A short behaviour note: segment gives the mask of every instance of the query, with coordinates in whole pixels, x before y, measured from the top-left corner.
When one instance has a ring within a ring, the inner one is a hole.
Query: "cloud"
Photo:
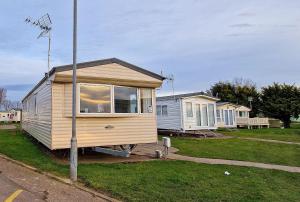
[[[242,12],[237,15],[238,16],[246,17],[250,16],[254,16],[257,15],[253,12]]]
[[[121,0],[109,1],[90,0],[78,3],[78,61],[87,61],[97,59],[115,57],[126,60],[134,64],[146,67],[150,70],[159,73],[162,68],[166,74],[175,74],[175,92],[205,91],[210,85],[219,80],[231,80],[236,77],[245,77],[254,79],[259,85],[276,81],[282,81],[299,82],[299,69],[294,65],[300,63],[298,55],[300,48],[298,23],[300,18],[300,1],[267,1],[255,0],[251,1],[225,0],[213,1],[205,0],[201,1],[191,0],[169,0],[159,1],[154,4],[150,1],[131,0],[125,1]],[[53,23],[51,60],[53,65],[68,64],[72,63],[72,2],[55,0],[49,1],[29,1],[25,3],[15,4],[10,1],[0,1],[0,76],[0,86],[7,86],[9,90],[9,96],[14,99],[20,99],[27,92],[26,88],[37,83],[47,70],[47,39],[36,39],[38,31],[24,23],[24,19],[30,14],[37,18],[46,12],[50,13]],[[161,92],[170,91],[170,84],[162,88]]]
[[[229,25],[230,27],[239,28],[244,28],[256,26],[254,24],[246,23],[237,23],[239,24],[235,24]]]
[[[9,91],[21,91],[28,90],[33,87],[33,84],[15,84],[13,85],[4,85],[3,88],[7,89]]]

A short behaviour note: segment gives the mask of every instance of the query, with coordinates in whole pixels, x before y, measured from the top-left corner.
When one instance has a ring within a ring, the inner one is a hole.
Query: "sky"
[[[252,79],[259,87],[277,82],[282,82],[299,85],[300,81],[300,0],[164,0],[125,0],[113,0],[109,1],[99,0],[78,0],[78,61],[82,62],[114,57],[118,58],[160,74],[162,71],[165,76],[174,75],[174,89],[176,93],[204,91],[218,81],[230,81],[236,78]],[[34,19],[38,18],[46,13],[50,14],[53,24],[51,50],[51,66],[63,65],[72,63],[72,0],[65,1],[57,0],[1,0],[0,6],[0,86],[8,89],[8,99],[15,100],[21,100],[26,94],[43,76],[47,69],[47,38],[36,39],[40,32],[37,28],[24,22],[25,18],[30,16]],[[158,91],[160,95],[170,94],[172,90],[170,82],[165,82],[162,88]]]

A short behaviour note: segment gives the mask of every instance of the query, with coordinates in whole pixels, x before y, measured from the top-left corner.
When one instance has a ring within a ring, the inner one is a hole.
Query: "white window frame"
[[[149,88],[138,88],[139,93],[138,94],[139,100],[138,105],[139,103],[138,110],[141,114],[152,114],[154,110],[154,102],[153,97],[154,97],[153,93],[153,89]],[[151,91],[151,104],[152,108],[151,112],[142,112],[141,99],[142,101],[141,94],[141,90],[144,90],[142,89],[147,89]]]
[[[168,115],[168,105],[161,105],[161,116],[167,117]],[[166,114],[163,114],[163,107],[166,107]]]
[[[151,115],[155,113],[154,106],[155,102],[154,101],[155,96],[152,88],[142,88],[131,86],[124,86],[118,85],[104,84],[98,83],[100,84],[90,83],[78,83],[77,86],[77,113],[78,115],[91,116],[97,116],[114,115],[126,116],[129,115]],[[83,85],[87,85],[102,86],[106,86],[110,87],[111,99],[111,112],[109,113],[88,113],[80,112],[80,87]],[[115,87],[134,88],[138,89],[137,90],[137,112],[135,113],[117,113],[115,112],[114,89]],[[140,89],[149,89],[151,90],[152,102],[152,112],[146,113],[142,113],[140,103],[141,105],[140,96]]]
[[[162,105],[156,105],[156,115],[158,116],[162,116]],[[160,110],[157,109],[161,108],[160,109]]]
[[[186,116],[188,118],[193,118],[194,117],[193,112],[194,111],[193,108],[193,103],[191,102],[185,102]],[[188,104],[191,104],[191,116],[189,116],[188,109]]]
[[[221,110],[220,109],[216,109],[216,115],[217,123],[218,123],[222,122],[221,117]],[[218,113],[219,111],[219,115]]]
[[[131,115],[137,114],[141,114],[140,105],[139,107],[140,103],[140,88],[136,87],[128,86],[112,85],[113,91],[113,97],[112,95],[113,103],[113,114],[121,115],[124,114],[133,114]],[[137,92],[137,112],[133,113],[116,113],[115,110],[115,103],[114,88],[116,87],[132,88],[136,88]]]
[[[209,115],[208,108],[208,104],[202,104],[202,108],[204,106],[206,106],[206,112],[207,118],[206,116],[207,125],[203,125],[205,124],[202,122],[202,126],[209,127]],[[203,122],[205,119],[204,118],[204,114],[202,110],[202,109],[201,107],[202,117]]]
[[[114,98],[113,94],[114,90],[113,92],[113,87],[112,85],[102,84],[85,83],[79,83],[78,86],[78,94],[77,98],[78,102],[78,106],[77,108],[78,114],[83,115],[108,115],[113,114],[114,108],[111,108],[113,107],[114,107],[113,100],[114,102],[113,98]],[[111,101],[111,107],[110,113],[90,113],[80,112],[80,99],[81,89],[80,87],[84,85],[89,86],[105,86],[110,87]]]

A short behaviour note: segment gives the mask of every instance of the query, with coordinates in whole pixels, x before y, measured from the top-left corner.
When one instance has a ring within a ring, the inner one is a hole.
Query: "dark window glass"
[[[115,109],[115,113],[136,113],[138,112],[137,107],[137,89],[132,87],[114,87],[114,99]]]

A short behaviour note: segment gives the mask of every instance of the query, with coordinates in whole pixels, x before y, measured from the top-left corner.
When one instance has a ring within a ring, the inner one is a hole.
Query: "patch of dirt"
[[[12,130],[16,129],[16,126],[14,125],[0,125],[0,131],[1,129],[4,130]]]
[[[200,138],[224,138],[224,135],[215,131],[211,130],[201,130],[187,131],[171,130],[167,130],[159,129],[158,132],[159,135],[174,137],[183,137]]]
[[[154,160],[154,158],[150,156],[145,155],[141,155],[131,154],[130,157],[119,157],[101,153],[93,152],[92,153],[88,153],[82,154],[78,153],[78,163],[86,164],[95,163],[123,163],[138,162],[145,161]],[[69,155],[62,156],[58,155],[52,155],[51,157],[57,162],[63,164],[69,164]]]

